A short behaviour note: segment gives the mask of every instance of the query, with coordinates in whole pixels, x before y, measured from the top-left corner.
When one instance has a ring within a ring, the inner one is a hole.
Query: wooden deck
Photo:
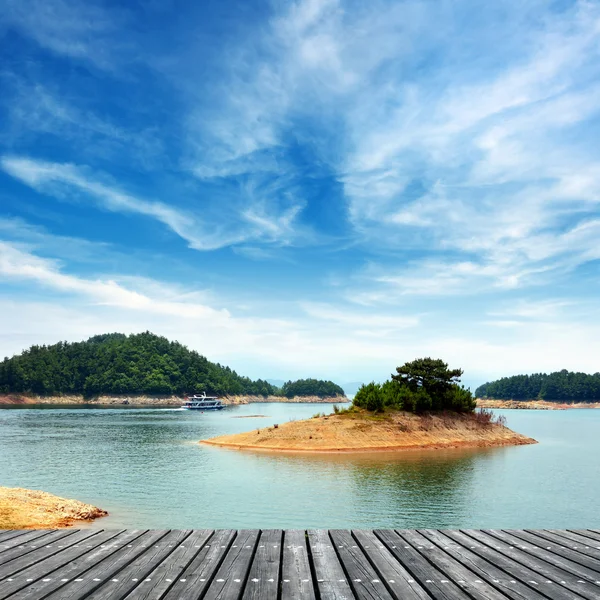
[[[456,599],[487,600],[600,599],[600,530],[372,530],[239,530],[64,530],[46,531],[0,531],[0,599],[158,599],[175,600],[212,599],[269,600],[304,599]]]

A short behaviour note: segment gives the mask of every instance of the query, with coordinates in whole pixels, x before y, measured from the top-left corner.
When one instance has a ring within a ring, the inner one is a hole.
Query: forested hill
[[[116,333],[94,336],[86,341],[74,343],[61,342],[50,346],[33,346],[19,355],[5,359],[0,365],[0,393],[27,393],[45,396],[81,394],[88,398],[100,395],[139,394],[150,395],[180,395],[205,391],[210,394],[225,395],[259,395],[264,396],[281,394],[281,390],[261,379],[255,381],[239,375],[231,369],[209,361],[203,356],[177,342],[147,332],[139,334],[128,335]],[[319,384],[331,383],[312,380]],[[314,390],[308,393],[316,395]]]
[[[486,383],[476,389],[475,395],[480,398],[526,400],[537,399],[552,401],[565,401],[594,402],[600,401],[600,373],[590,374],[564,370],[547,374],[540,373],[529,375],[518,375],[504,378],[491,382]]]
[[[316,396],[322,398],[339,396],[341,397],[345,396],[344,390],[338,385],[330,381],[325,381],[313,379],[302,379],[294,382],[290,381],[284,383],[281,389],[282,395],[291,398],[295,396]]]

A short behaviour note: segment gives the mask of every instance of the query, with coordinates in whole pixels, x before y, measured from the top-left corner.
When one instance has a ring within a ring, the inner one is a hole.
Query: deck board
[[[284,533],[282,559],[281,590],[281,600],[315,600],[316,597],[308,551],[306,531],[302,530],[286,530]]]
[[[65,529],[61,530],[0,531],[0,600],[317,600],[600,600],[600,534],[595,530],[332,530],[86,530]]]
[[[244,589],[243,600],[277,600],[279,587],[283,530],[267,530],[261,532],[248,577],[248,582]]]

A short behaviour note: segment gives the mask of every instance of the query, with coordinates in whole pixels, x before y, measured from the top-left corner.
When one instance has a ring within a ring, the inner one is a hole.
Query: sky
[[[0,356],[10,356],[34,344],[77,341],[98,333],[151,331],[178,341],[250,377],[289,379],[315,377],[338,381],[384,381],[397,366],[420,356],[438,357],[465,371],[463,381],[471,387],[505,375],[564,369],[597,372],[600,352],[600,2],[537,0],[381,0],[197,1],[1,0],[0,15]]]

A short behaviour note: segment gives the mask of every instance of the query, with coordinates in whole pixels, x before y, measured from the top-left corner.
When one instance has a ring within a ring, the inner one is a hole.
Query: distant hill
[[[475,396],[480,398],[516,400],[531,400],[536,399],[552,401],[563,401],[596,402],[600,401],[600,373],[590,374],[564,370],[548,374],[538,373],[528,375],[517,375],[486,383],[478,387],[475,392]]]
[[[344,397],[345,393],[343,389],[333,382],[313,379],[301,379],[293,382],[289,381],[283,384],[281,388],[281,394],[289,398],[297,396],[316,396],[321,398],[338,397]]]
[[[240,375],[228,367],[210,361],[198,353],[180,344],[148,332],[130,335],[115,333],[94,336],[85,341],[73,343],[62,342],[49,346],[33,346],[19,355],[4,359],[0,364],[0,394],[33,394],[41,396],[82,395],[88,398],[100,395],[180,395],[205,391],[210,394],[225,395],[250,395],[263,396],[274,395],[321,396],[343,395],[343,390],[331,382],[312,379],[284,383],[277,387],[263,379],[254,380]]]

